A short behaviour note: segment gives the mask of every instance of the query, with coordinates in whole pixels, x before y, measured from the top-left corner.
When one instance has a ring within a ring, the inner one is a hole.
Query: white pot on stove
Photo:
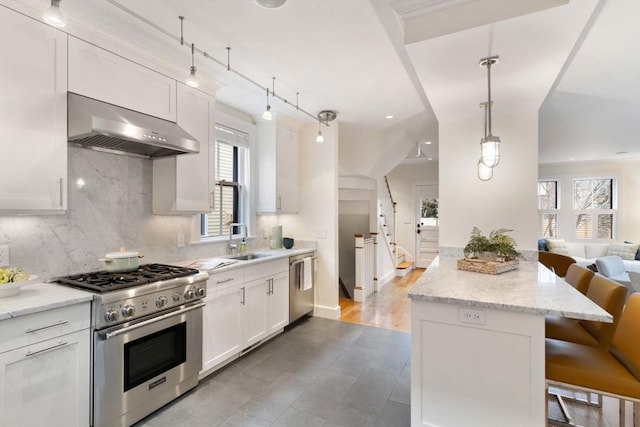
[[[107,253],[104,258],[100,258],[99,260],[105,263],[105,270],[109,272],[115,272],[113,273],[136,271],[139,267],[139,259],[145,256],[135,251],[126,251],[125,248],[120,248],[120,252]]]

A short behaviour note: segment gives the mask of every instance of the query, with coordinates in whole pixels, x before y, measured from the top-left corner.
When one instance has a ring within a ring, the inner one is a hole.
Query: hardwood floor
[[[372,295],[364,303],[357,303],[350,299],[340,298],[341,316],[340,320],[346,322],[405,332],[410,332],[410,301],[407,296],[408,291],[417,281],[425,269],[416,269],[403,278],[396,277],[379,292]],[[618,427],[618,400],[603,396],[603,408],[599,409],[571,402],[566,403],[575,422],[579,425],[585,427]],[[550,396],[549,401],[549,417],[558,420],[563,418],[555,399]],[[625,427],[633,427],[632,405],[627,402],[627,413]],[[574,393],[578,396],[585,398],[584,393]],[[566,391],[562,394],[575,394]],[[549,425],[558,425],[550,423]]]
[[[410,301],[407,295],[408,291],[416,282],[426,269],[415,269],[406,276],[395,278],[378,292],[367,298],[364,304],[356,302],[350,299],[340,298],[341,320],[347,322],[406,332],[410,332]]]

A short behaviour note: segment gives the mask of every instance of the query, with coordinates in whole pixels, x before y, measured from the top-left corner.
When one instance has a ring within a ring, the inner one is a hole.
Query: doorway
[[[415,259],[416,267],[421,268],[427,268],[437,255],[439,246],[439,211],[438,186],[435,184],[415,184],[414,198],[416,207],[415,254]]]

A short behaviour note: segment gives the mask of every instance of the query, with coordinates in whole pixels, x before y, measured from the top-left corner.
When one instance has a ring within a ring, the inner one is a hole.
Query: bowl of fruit
[[[0,268],[0,298],[12,296],[18,294],[22,286],[33,283],[37,280],[37,276],[28,274],[16,267],[8,267],[6,268]]]

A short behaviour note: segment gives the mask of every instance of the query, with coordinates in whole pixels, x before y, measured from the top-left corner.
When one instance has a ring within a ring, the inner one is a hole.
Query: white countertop
[[[423,274],[408,295],[413,300],[419,300],[536,314],[549,314],[572,318],[612,323],[612,316],[544,266],[536,262],[520,262],[518,269],[495,275],[458,270],[456,264],[457,258],[438,257]]]
[[[53,283],[35,283],[21,287],[19,294],[12,296],[0,298],[0,321],[11,318],[93,300],[93,293]],[[223,262],[232,261],[223,257],[215,257],[179,262],[169,263],[174,265],[187,266],[207,272],[212,271],[225,271],[237,268],[241,268],[256,264],[313,252],[314,248],[291,248],[293,249],[259,250],[250,252],[269,255],[252,260],[244,261],[238,261],[222,267],[213,268]]]
[[[0,298],[0,321],[11,318],[70,305],[91,301],[93,298],[93,293],[51,283],[37,283],[27,285],[20,288],[20,293],[16,295],[8,297]]]
[[[173,264],[197,269],[206,272],[222,272],[237,268],[241,268],[261,263],[304,254],[314,252],[314,248],[294,248],[290,249],[269,249],[250,251],[247,253],[269,255],[246,261],[241,261],[230,259],[224,256],[205,258],[175,263]],[[234,255],[243,255],[239,253]]]

